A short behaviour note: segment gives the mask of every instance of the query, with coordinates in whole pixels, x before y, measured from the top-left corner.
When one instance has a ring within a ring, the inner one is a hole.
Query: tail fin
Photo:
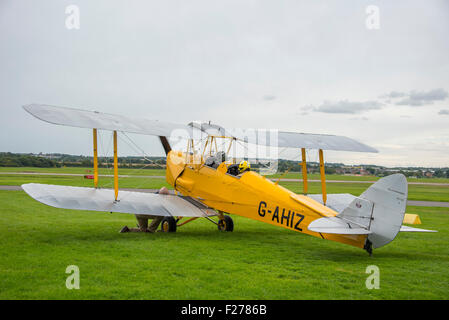
[[[400,231],[407,232],[437,232],[432,230],[420,229],[402,226],[405,214],[408,191],[408,187],[406,177],[401,174],[394,174],[380,179],[358,197],[347,194],[336,194],[328,195],[328,203],[327,205],[339,213],[336,217],[326,217],[320,218],[313,221],[309,224],[308,229],[315,232],[335,234],[351,234],[356,235],[367,234],[367,237],[364,248],[371,254],[373,248],[378,248],[392,242]],[[320,201],[320,195],[310,195],[315,201]]]
[[[368,236],[367,240],[371,242],[374,248],[379,248],[391,242],[397,235],[401,228],[405,213],[408,191],[408,187],[406,177],[402,174],[393,174],[379,180],[360,195],[360,198],[370,201],[373,204],[371,218],[368,227],[371,233]],[[341,215],[344,216],[346,210],[344,210]]]

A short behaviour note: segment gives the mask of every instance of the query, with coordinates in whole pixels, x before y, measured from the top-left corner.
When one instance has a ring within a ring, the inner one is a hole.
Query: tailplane
[[[393,241],[399,232],[434,232],[431,230],[420,229],[402,226],[405,214],[408,191],[408,187],[406,177],[401,174],[395,174],[382,178],[377,181],[358,197],[348,194],[334,194],[328,195],[328,201],[327,205],[339,213],[336,217],[326,217],[318,219],[309,224],[308,229],[316,232],[334,234],[366,234],[367,238],[364,248],[371,254],[373,248],[379,248]],[[320,195],[310,195],[314,199],[320,202]]]

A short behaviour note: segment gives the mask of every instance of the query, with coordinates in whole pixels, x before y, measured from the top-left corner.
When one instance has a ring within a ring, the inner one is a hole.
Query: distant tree
[[[336,173],[336,169],[331,167],[325,167],[325,173],[328,174],[334,174]]]
[[[440,169],[439,169],[435,171],[434,174],[435,177],[440,177],[438,178],[443,177],[446,175],[444,171]]]
[[[88,159],[85,159],[81,161],[80,165],[83,167],[92,167],[93,165],[92,161]]]
[[[0,166],[9,167],[22,167],[26,166],[31,167],[53,167],[58,166],[56,162],[50,159],[28,155],[19,154],[5,153],[0,153]]]

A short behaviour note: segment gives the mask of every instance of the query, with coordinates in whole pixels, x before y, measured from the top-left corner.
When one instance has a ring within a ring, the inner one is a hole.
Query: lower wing
[[[42,203],[56,208],[108,212],[115,212],[144,215],[167,216],[204,217],[218,215],[215,211],[192,198],[172,195],[126,191],[120,191],[120,199],[114,202],[114,190],[89,188],[83,187],[62,186],[30,183],[22,185],[23,190],[34,199]]]

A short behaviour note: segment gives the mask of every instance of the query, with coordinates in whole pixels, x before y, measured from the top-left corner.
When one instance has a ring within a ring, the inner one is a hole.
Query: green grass
[[[0,299],[445,299],[449,298],[449,279],[446,274],[449,267],[449,210],[441,208],[409,207],[407,212],[420,214],[423,224],[419,227],[438,229],[436,234],[402,234],[392,243],[375,251],[371,258],[363,250],[297,233],[233,215],[236,227],[233,233],[220,233],[212,223],[202,219],[180,228],[176,234],[119,234],[118,230],[124,225],[135,225],[133,215],[97,213],[56,209],[38,203],[20,191],[0,191]],[[81,290],[65,289],[66,267],[73,264],[80,268]],[[380,268],[380,290],[369,290],[365,288],[366,267],[374,264]]]
[[[134,226],[136,222],[133,215],[100,213],[56,209],[39,203],[20,191],[0,191],[0,299],[449,299],[449,279],[446,274],[449,267],[449,208],[408,207],[406,212],[419,214],[423,224],[417,227],[439,230],[437,234],[402,233],[390,244],[375,251],[371,258],[363,250],[297,233],[233,215],[236,227],[233,233],[223,233],[204,218],[182,227],[175,234],[119,234],[118,230],[124,225]],[[18,185],[29,182],[82,186],[92,186],[92,181],[82,177],[30,175],[0,175],[0,184]],[[449,201],[449,187],[409,185],[409,199]],[[120,187],[159,188],[167,184],[163,178],[120,178]],[[362,183],[328,183],[328,193],[347,192],[358,195],[371,184]],[[81,290],[65,289],[66,267],[73,264],[80,267]],[[369,290],[365,288],[366,267],[374,264],[380,268],[380,290]],[[303,190],[300,182],[281,182],[280,184],[296,192]],[[310,183],[310,193],[320,193],[320,183]],[[112,178],[101,178],[101,186],[112,186]],[[84,173],[76,170],[68,173]]]
[[[77,167],[48,168],[26,167],[0,167],[0,172],[9,172],[32,173],[47,173],[64,174],[68,173],[73,174],[93,174],[93,168]],[[165,169],[156,169],[122,168],[118,168],[119,175],[131,175],[154,176],[165,176]],[[99,174],[106,174],[113,175],[113,168],[112,166],[109,168],[99,168]]]
[[[86,179],[81,176],[55,176],[33,175],[0,175],[0,185],[21,185],[27,183],[36,183],[60,185],[64,185],[88,187],[93,187],[93,179]],[[158,178],[150,177],[146,178],[132,177],[126,177],[122,178],[119,178],[119,188],[143,188],[152,189],[164,186],[172,188],[166,181],[165,178]],[[106,188],[113,188],[113,177],[99,177],[99,187]]]
[[[377,181],[381,177],[373,176],[343,175],[335,174],[327,174],[326,177],[327,180],[355,181]],[[433,183],[449,183],[449,178],[406,178],[410,182]],[[285,174],[279,173],[267,176],[267,178],[276,179],[280,177],[290,179],[302,179],[302,172],[289,172]],[[308,179],[315,180],[320,180],[320,174],[312,174],[308,173]]]
[[[52,168],[21,167],[0,167],[0,172],[11,172],[32,173],[36,172],[41,173],[53,173],[92,174],[92,168],[78,167]],[[157,169],[119,168],[119,175],[130,175],[153,176],[165,176],[165,169]],[[325,176],[329,180],[358,181],[375,181],[379,179],[379,177],[373,176],[364,176],[346,175],[330,174]],[[408,178],[408,182],[439,183],[449,183],[449,178]],[[302,174],[299,172],[289,172],[285,174],[279,173],[267,176],[267,178],[276,179],[282,176],[282,178],[295,179],[302,179]],[[112,166],[109,168],[99,168],[99,174],[113,174]],[[308,174],[308,178],[312,180],[320,180],[320,174]]]
[[[433,201],[444,201],[449,202],[449,186],[429,185],[408,185],[408,200]],[[326,186],[327,193],[349,193],[358,196],[369,187],[372,183],[327,183]],[[280,182],[279,184],[297,193],[302,193],[303,191],[302,183],[298,182],[289,182]],[[312,182],[308,184],[309,186],[309,194],[321,193],[321,184],[317,182]]]
[[[380,178],[373,176],[363,176],[349,175],[327,174],[326,177],[329,180],[355,181],[374,181]],[[267,178],[274,179],[280,178],[291,179],[302,179],[302,172],[289,172],[287,173],[278,173],[271,175],[267,175]],[[313,173],[313,174],[310,173],[306,176],[311,180],[320,180],[320,174]]]
[[[80,176],[36,175],[30,173],[25,175],[5,174],[0,174],[0,185],[20,185],[26,183],[37,183],[91,187],[94,181]],[[119,186],[122,188],[145,188],[154,189],[163,186],[171,188],[166,182],[164,178],[158,178],[153,176],[165,176],[165,170],[141,170],[136,175],[143,175],[149,172],[154,173],[145,178],[132,176],[137,172],[132,169],[122,169],[119,174],[129,175],[132,177],[124,177],[119,179]],[[449,201],[449,185],[409,185],[409,200],[436,201]],[[327,193],[349,193],[358,196],[369,187],[372,183],[348,182],[341,183],[335,182],[327,182]],[[281,181],[280,185],[288,188],[297,193],[302,193],[302,183],[297,181]],[[113,187],[113,177],[99,177],[99,187],[109,188]],[[309,182],[309,193],[321,193],[321,184],[318,182]],[[86,168],[60,168],[64,170],[59,173],[82,173]],[[328,180],[341,180],[341,179],[329,175]],[[47,172],[48,168],[42,168],[41,172]],[[111,173],[103,170],[102,174],[109,174]],[[29,172],[28,168],[22,172]],[[52,168],[55,170],[59,170],[59,168]]]

